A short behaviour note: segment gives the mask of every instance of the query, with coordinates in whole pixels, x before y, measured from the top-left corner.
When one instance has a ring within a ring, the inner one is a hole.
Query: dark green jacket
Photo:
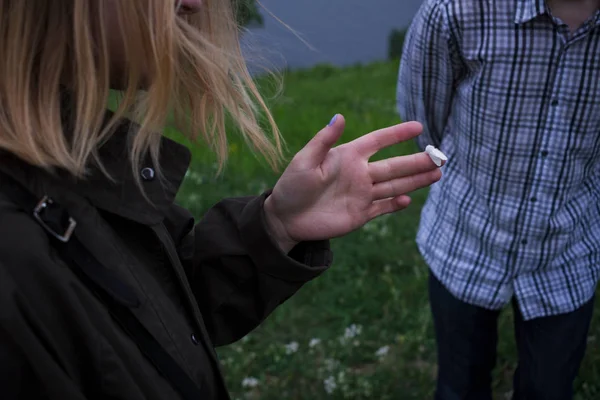
[[[188,167],[190,156],[186,148],[164,138],[161,150],[161,167],[166,181],[162,182],[152,173],[154,166],[146,159],[143,184],[149,203],[135,184],[128,159],[127,136],[128,127],[125,123],[99,153],[114,182],[93,168],[87,181],[77,181],[64,175],[50,175],[5,153],[0,153],[0,171],[18,181],[38,196],[49,195],[66,208],[77,223],[74,235],[99,261],[132,287],[141,301],[141,306],[133,310],[136,317],[200,387],[205,399],[228,399],[214,347],[228,344],[241,338],[257,326],[278,306],[308,281],[322,273],[332,263],[328,242],[301,243],[287,255],[282,253],[268,234],[264,219],[263,204],[267,195],[224,200],[214,207],[196,225],[190,213],[174,204],[176,194]],[[0,181],[0,391],[2,400],[69,399],[171,400],[179,398],[177,392],[145,357],[136,344],[112,318],[106,307],[66,265],[39,224],[5,195]]]

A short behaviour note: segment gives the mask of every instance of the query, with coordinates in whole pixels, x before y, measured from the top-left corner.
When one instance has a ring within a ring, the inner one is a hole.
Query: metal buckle
[[[40,214],[47,208],[54,203],[52,199],[48,196],[44,196],[35,208],[33,212],[33,216],[47,232],[60,241],[66,244],[70,239],[72,235],[77,224],[73,218],[69,217],[69,224],[65,231],[62,233],[57,232],[44,222]]]

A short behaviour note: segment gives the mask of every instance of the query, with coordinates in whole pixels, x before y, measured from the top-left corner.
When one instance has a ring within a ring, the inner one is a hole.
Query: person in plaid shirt
[[[514,399],[564,400],[573,398],[573,383],[584,355],[600,267],[600,0],[425,0],[408,32],[399,73],[397,105],[401,118],[422,122],[425,132],[417,140],[421,148],[431,144],[448,154],[443,180],[432,187],[423,211],[416,243],[431,270],[429,290],[437,343],[439,367],[436,400],[491,399],[491,373],[496,361],[497,321],[502,308],[512,301],[519,362],[514,378]]]

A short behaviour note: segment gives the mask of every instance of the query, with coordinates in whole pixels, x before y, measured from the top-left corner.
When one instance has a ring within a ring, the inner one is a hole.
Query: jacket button
[[[153,168],[147,167],[141,170],[140,174],[143,180],[148,181],[152,181],[155,177],[155,172]]]
[[[194,345],[196,345],[196,346],[200,344],[200,342],[197,337],[193,332],[191,335],[191,340]]]

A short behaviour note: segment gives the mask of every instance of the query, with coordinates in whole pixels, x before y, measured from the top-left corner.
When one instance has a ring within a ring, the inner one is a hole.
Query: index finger
[[[417,122],[406,122],[400,124],[374,131],[370,133],[358,138],[351,142],[359,152],[361,154],[367,157],[370,157],[382,149],[411,139],[422,133],[423,128],[421,124]]]

